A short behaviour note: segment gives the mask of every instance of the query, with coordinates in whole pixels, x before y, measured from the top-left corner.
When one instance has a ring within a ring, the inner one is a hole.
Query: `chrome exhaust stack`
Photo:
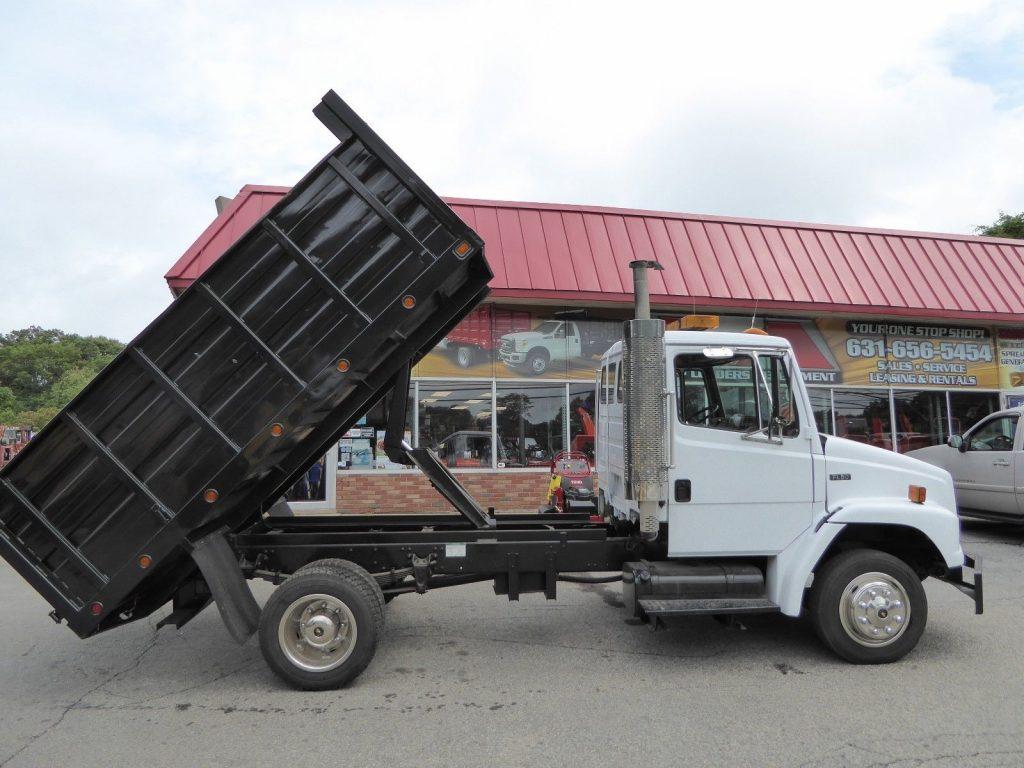
[[[633,273],[635,304],[635,319],[624,322],[623,364],[624,408],[624,462],[626,499],[637,501],[640,531],[644,538],[653,540],[659,535],[660,509],[664,506],[667,471],[665,373],[664,320],[650,318],[650,300],[647,273],[649,269],[663,270],[659,262],[638,260],[629,263]]]

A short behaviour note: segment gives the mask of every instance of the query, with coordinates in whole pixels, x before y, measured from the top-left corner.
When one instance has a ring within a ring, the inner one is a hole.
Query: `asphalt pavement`
[[[822,766],[903,768],[1024,765],[1024,527],[967,522],[964,543],[985,558],[986,613],[976,618],[970,600],[948,586],[928,579],[929,625],[918,649],[898,664],[875,667],[847,666],[822,648],[805,622],[777,616],[752,616],[732,628],[702,617],[660,633],[627,621],[617,584],[593,586],[560,585],[560,599],[552,603],[535,594],[511,604],[484,583],[399,598],[388,607],[386,635],[370,668],[347,689],[322,694],[284,689],[263,664],[255,639],[240,647],[232,642],[212,608],[181,630],[153,628],[160,615],[83,642],[48,618],[48,606],[5,563],[0,565],[0,768],[35,766],[445,766]],[[272,587],[260,584],[257,596],[264,600]]]

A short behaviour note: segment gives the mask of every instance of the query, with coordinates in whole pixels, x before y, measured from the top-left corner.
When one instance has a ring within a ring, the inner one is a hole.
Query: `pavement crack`
[[[71,711],[79,707],[87,697],[119,678],[137,668],[141,663],[143,659],[156,645],[158,641],[158,631],[154,628],[152,637],[145,647],[135,656],[130,664],[106,678],[87,690],[71,703],[63,707],[58,717],[13,753],[0,762],[0,768],[4,768],[12,761],[51,732],[60,726]]]

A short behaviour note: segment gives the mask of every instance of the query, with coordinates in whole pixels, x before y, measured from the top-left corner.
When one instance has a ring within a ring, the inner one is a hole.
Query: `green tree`
[[[1024,211],[1015,215],[1000,211],[999,216],[993,224],[977,226],[975,230],[976,234],[993,237],[1024,239]]]
[[[124,346],[118,341],[103,337],[77,335],[54,329],[45,329],[35,326],[0,335],[0,422],[39,429],[86,385]]]

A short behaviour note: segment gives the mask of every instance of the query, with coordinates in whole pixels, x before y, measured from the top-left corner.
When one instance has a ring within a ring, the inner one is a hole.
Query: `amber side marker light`
[[[147,569],[153,563],[152,557],[147,554],[144,554],[138,557],[138,563],[139,567],[143,569]]]
[[[921,486],[910,485],[908,491],[908,496],[909,500],[915,503],[922,504],[926,501],[926,488]]]
[[[350,362],[346,359],[341,359],[337,364],[337,370],[342,373],[347,372],[350,368]]]
[[[405,295],[402,299],[402,306],[406,309],[410,309],[414,308],[416,304],[416,300],[414,296],[410,295]]]
[[[455,254],[460,257],[464,257],[470,252],[471,248],[470,244],[466,241],[462,241],[456,245],[454,249]]]
[[[695,315],[684,316],[681,321],[681,327],[685,330],[712,330],[719,328],[719,317],[714,315]]]
[[[203,497],[206,502],[211,504],[216,502],[219,497],[219,492],[215,489],[211,488],[204,491]]]
[[[284,426],[280,423],[275,423],[271,425],[270,432],[271,435],[276,438],[282,436],[284,431]]]

